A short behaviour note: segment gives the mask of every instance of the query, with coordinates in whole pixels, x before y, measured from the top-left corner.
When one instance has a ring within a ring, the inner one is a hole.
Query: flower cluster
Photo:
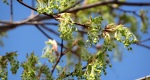
[[[55,12],[53,11],[57,12],[61,11],[69,7],[70,5],[71,4],[75,2],[75,0],[37,0],[37,10],[39,13],[43,13],[52,14]]]
[[[56,58],[56,55],[53,54],[53,52],[56,52],[58,48],[57,44],[58,43],[54,40],[49,39],[46,43],[46,46],[43,50],[42,57],[44,58],[48,58],[50,62],[55,62]]]
[[[88,27],[89,25],[88,30],[88,34],[87,32],[88,38],[88,40],[86,42],[90,43],[91,46],[94,42],[95,45],[98,41],[99,43],[99,37],[101,30],[101,24],[102,20],[103,20],[101,16],[99,16],[97,17],[89,19],[91,20],[85,23]]]
[[[74,25],[74,22],[71,18],[69,13],[62,13],[61,15],[60,13],[60,18],[57,19],[60,21],[59,27],[60,26],[58,31],[60,32],[60,37],[65,40],[69,40],[73,39],[73,32],[76,31],[77,31],[77,29]]]

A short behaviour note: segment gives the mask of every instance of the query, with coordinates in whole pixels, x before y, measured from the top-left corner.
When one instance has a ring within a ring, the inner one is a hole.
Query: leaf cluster
[[[17,53],[15,52],[9,52],[11,53],[6,53],[6,55],[4,56],[0,56],[0,78],[2,78],[2,80],[7,80],[8,72],[7,68],[8,69],[7,67],[8,63],[9,62],[11,66],[10,71],[11,69],[12,74],[16,74],[19,67],[19,62],[17,58],[15,57],[17,57]]]

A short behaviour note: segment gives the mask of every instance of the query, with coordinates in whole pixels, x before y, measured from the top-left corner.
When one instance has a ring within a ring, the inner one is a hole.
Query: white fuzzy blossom
[[[57,47],[57,42],[54,40],[49,39],[46,43],[48,45],[52,46],[52,48],[50,48],[54,51],[57,51],[58,45]]]
[[[49,39],[49,40],[45,42],[46,44],[45,48],[43,50],[42,57],[46,57],[44,58],[51,56],[49,55],[54,55],[52,53],[57,51],[58,50],[58,46],[56,41],[54,40]]]

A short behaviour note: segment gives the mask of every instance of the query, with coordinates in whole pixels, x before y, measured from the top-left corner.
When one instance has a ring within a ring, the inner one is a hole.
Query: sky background
[[[112,66],[112,68],[107,67],[107,74],[106,76],[102,75],[102,80],[135,80],[135,79],[149,75],[150,75],[150,50],[146,49],[147,48],[140,47],[136,45],[132,45],[133,47],[133,51],[131,51],[123,50],[123,57],[122,61],[119,61],[111,60]],[[4,46],[2,47],[0,47],[0,56],[3,55],[5,55],[6,52],[17,51],[18,55],[18,60],[21,61],[21,62],[26,60],[25,55],[26,57],[26,53],[30,53],[34,51],[34,53],[40,57],[42,55],[42,51],[45,46],[45,41],[49,40],[38,30],[33,26],[22,26],[15,29],[11,30],[7,32],[8,37],[5,37],[1,40],[3,40]],[[22,20],[26,18],[30,15],[31,10],[25,7],[20,4],[15,0],[14,1],[14,21],[17,21]],[[3,1],[0,1],[0,20],[9,20],[10,18],[9,6],[6,5],[1,2]],[[16,75],[12,75],[9,71],[8,78],[10,80],[21,80],[20,76],[22,72],[22,68],[20,68]],[[150,9],[150,7],[135,7],[137,8],[131,7],[122,7],[123,9],[134,10],[146,9]],[[145,34],[147,35],[142,35],[143,38],[141,39],[145,39],[150,37],[150,34]],[[137,1],[140,2],[140,1],[144,2],[146,1],[150,2],[149,0],[129,0],[133,2]],[[31,4],[30,1],[31,0],[26,1],[27,4]],[[150,45],[150,41],[145,43],[144,44]],[[55,38],[53,34],[53,38]],[[57,40],[57,37],[56,40],[59,41],[61,40]],[[149,31],[150,33],[150,28]]]

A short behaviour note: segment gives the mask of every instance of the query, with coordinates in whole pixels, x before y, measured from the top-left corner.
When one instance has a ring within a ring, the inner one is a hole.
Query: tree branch
[[[45,35],[48,39],[52,39],[49,35],[44,32],[38,25],[35,25],[37,29]]]
[[[33,11],[38,11],[36,9],[32,7],[27,5],[28,4],[23,3],[22,0],[17,0],[19,3],[29,8],[30,9],[35,10]]]
[[[139,41],[139,43],[150,41],[150,38],[147,38],[147,39]]]
[[[150,41],[150,38],[147,38],[147,39],[140,41],[136,43],[137,45],[148,49],[150,50],[150,46],[148,46],[141,43],[143,42]]]
[[[35,16],[30,17],[24,20],[16,22],[12,22],[0,21],[0,23],[7,23],[9,24],[1,25],[0,28],[0,32],[4,32],[15,28],[20,25],[22,25],[27,22],[33,19],[37,16],[39,15],[35,15]]]
[[[61,53],[60,57],[58,58],[51,71],[52,75],[57,65],[60,61],[61,57],[62,59],[63,54]]]
[[[150,50],[150,46],[145,45],[140,43],[137,43],[137,45],[148,49]]]
[[[141,16],[140,15],[135,12],[137,11],[125,10],[120,8],[116,8],[112,6],[108,5],[107,6],[113,9],[115,9],[119,11],[121,11],[125,13],[131,13],[135,15],[136,15],[136,16],[141,18]]]
[[[80,10],[83,10],[95,7],[100,6],[111,4],[114,4],[128,6],[150,6],[150,3],[144,3],[132,2],[128,2],[114,1],[101,1],[91,4],[80,7],[70,9],[66,12],[76,12]]]
[[[53,33],[57,36],[59,36],[59,33],[54,31],[54,30],[51,29],[45,26],[45,24],[41,24],[42,28],[43,28],[48,31]]]
[[[13,0],[10,0],[10,22],[14,21],[13,20]]]
[[[22,2],[22,0],[17,0],[18,2],[26,7],[35,11],[36,11],[38,10]],[[46,14],[48,13],[42,13],[44,14],[51,18],[55,18],[54,17],[53,15]]]
[[[55,64],[52,69],[51,73],[53,74],[54,71],[57,65],[60,61],[60,60],[66,53],[70,51],[72,52],[74,52],[66,47],[63,48],[66,48],[66,50],[62,52],[61,53],[60,57],[58,58]]]

